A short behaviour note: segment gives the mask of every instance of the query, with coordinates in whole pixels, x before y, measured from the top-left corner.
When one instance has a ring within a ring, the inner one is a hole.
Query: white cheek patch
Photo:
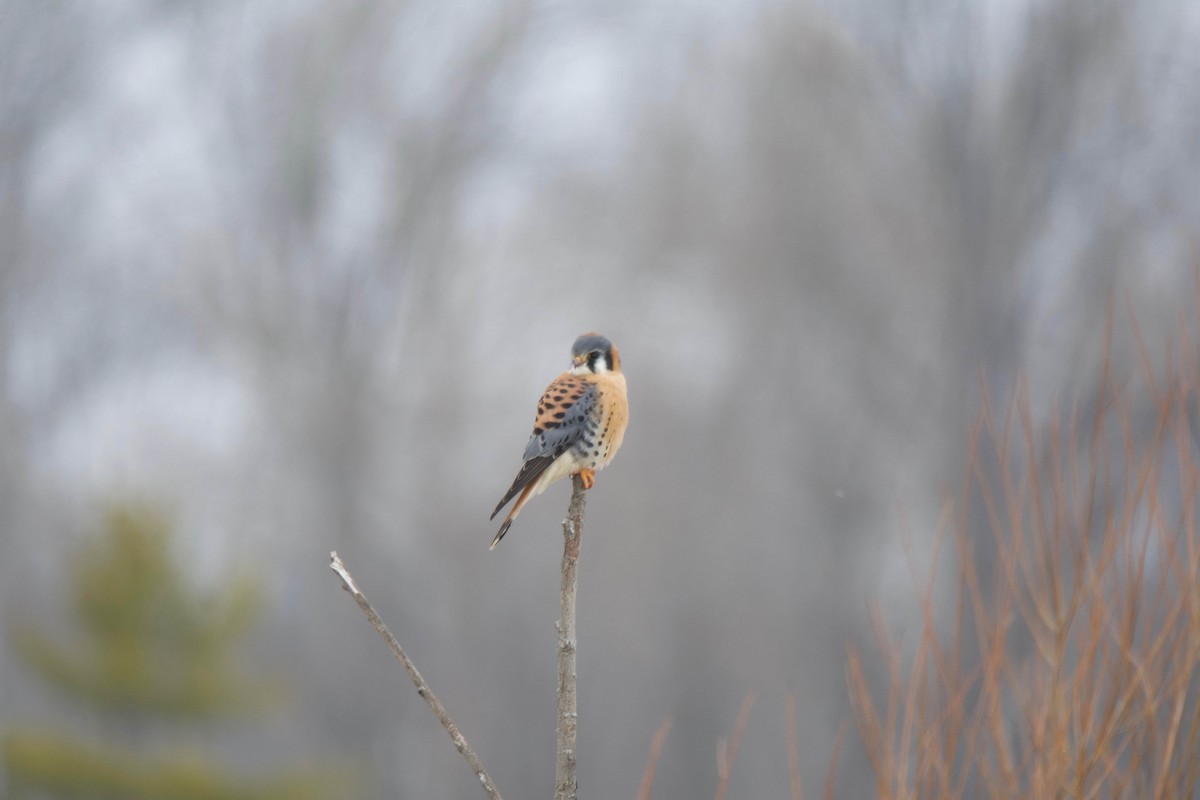
[[[602,356],[595,361],[594,366],[590,368],[586,362],[579,364],[574,364],[569,371],[572,375],[583,375],[590,372],[594,374],[600,374],[608,372],[608,363],[606,357]]]

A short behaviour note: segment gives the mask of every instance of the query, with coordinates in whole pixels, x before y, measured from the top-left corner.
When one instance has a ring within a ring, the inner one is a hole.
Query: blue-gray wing
[[[492,518],[515,496],[535,480],[557,459],[583,438],[592,417],[597,401],[596,386],[566,372],[550,384],[539,403],[534,429],[525,449],[523,462],[511,487],[493,511]]]

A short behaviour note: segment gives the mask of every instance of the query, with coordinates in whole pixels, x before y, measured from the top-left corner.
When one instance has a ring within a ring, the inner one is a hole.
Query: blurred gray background
[[[475,779],[326,565],[336,548],[512,799],[553,792],[555,640],[565,483],[533,502],[494,553],[489,512],[514,475],[540,390],[564,367],[575,335],[598,329],[621,347],[633,417],[622,451],[589,497],[579,594],[579,786],[586,797],[634,797],[654,729],[675,720],[659,765],[655,798],[711,797],[718,747],[747,691],[759,692],[730,785],[737,797],[787,796],[783,698],[796,691],[806,789],[818,793],[837,729],[846,716],[845,643],[867,640],[867,602],[877,599],[901,628],[914,603],[901,529],[921,548],[963,470],[966,430],[980,403],[980,375],[1001,400],[1027,375],[1036,419],[1090,385],[1100,362],[1107,300],[1118,298],[1117,357],[1130,353],[1126,304],[1155,342],[1191,307],[1200,204],[1200,6],[1188,0],[832,0],[796,3],[654,2],[502,3],[485,0],[3,1],[0,28],[0,608],[61,625],[67,558],[114,499],[152,499],[175,515],[178,551],[199,586],[253,569],[267,600],[254,645],[257,662],[286,675],[292,692],[284,717],[208,742],[246,765],[336,757],[362,766],[364,797],[480,797]],[[42,687],[0,644],[0,720],[85,724]],[[868,796],[874,786],[851,736],[838,769],[842,797]]]

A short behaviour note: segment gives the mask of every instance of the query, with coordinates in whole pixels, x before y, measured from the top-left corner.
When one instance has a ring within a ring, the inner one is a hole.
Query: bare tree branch
[[[388,645],[396,659],[401,663],[420,694],[449,735],[458,751],[462,754],[478,778],[490,800],[501,800],[501,795],[473,749],[449,717],[448,713],[372,606],[363,594],[335,551],[331,555],[330,567],[342,580],[343,586],[352,596],[371,624]],[[574,684],[572,674],[572,705]],[[572,603],[572,631],[574,617]],[[572,744],[574,739],[572,721]]]
[[[576,623],[577,561],[579,556],[586,492],[581,478],[575,474],[567,518],[563,521],[564,549],[562,564],[560,619],[558,623],[558,674],[556,787],[555,800],[577,800],[576,762],[577,701],[576,688]]]

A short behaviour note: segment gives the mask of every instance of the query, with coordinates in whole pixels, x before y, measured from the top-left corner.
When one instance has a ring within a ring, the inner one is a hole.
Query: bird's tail
[[[527,486],[520,494],[496,535],[492,541],[489,549],[494,549],[498,542],[503,538],[525,504],[531,496],[536,482]]]

